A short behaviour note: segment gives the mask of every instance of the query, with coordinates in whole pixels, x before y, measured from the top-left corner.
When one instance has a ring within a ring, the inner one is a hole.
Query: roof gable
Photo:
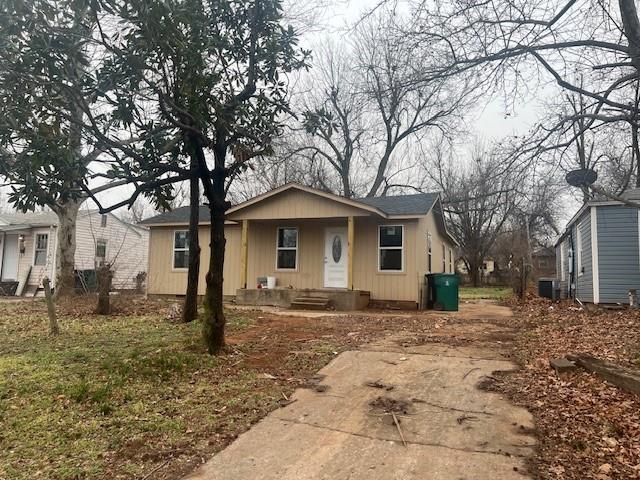
[[[372,215],[386,217],[385,213],[373,206],[363,204],[351,199],[294,184],[289,184],[231,208],[227,213],[227,218],[231,220],[254,219],[282,219],[325,218],[351,216],[368,216]]]

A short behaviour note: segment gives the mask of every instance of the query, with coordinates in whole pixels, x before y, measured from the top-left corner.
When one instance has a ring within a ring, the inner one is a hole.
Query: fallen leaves
[[[583,352],[627,366],[635,366],[640,352],[640,312],[627,310],[605,311],[594,307],[580,308],[568,302],[552,304],[538,299],[516,307],[515,326],[520,332],[512,346],[515,357],[523,367],[514,373],[503,375],[499,388],[517,403],[526,407],[534,414],[540,445],[535,461],[539,479],[640,479],[640,399],[619,389],[580,369],[575,372],[557,375],[547,361],[574,352]]]

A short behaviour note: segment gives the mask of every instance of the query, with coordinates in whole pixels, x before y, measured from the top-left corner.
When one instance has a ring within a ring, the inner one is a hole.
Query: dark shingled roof
[[[168,224],[181,223],[189,223],[189,206],[185,206],[183,207],[179,207],[170,211],[162,213],[141,221],[140,224],[160,224],[164,223]],[[199,211],[199,222],[206,222],[210,221],[209,207],[205,205],[206,206],[200,206]]]
[[[438,193],[429,193],[406,195],[375,197],[357,198],[356,201],[375,207],[389,215],[422,215],[428,213],[438,197]]]
[[[362,198],[352,199],[363,204],[377,208],[387,215],[422,215],[427,213],[432,207],[438,197],[438,193],[425,193],[421,194]],[[139,224],[165,224],[188,223],[189,219],[189,206],[177,208],[171,211],[160,214],[144,220]],[[200,222],[206,222],[210,221],[208,206],[200,206]]]

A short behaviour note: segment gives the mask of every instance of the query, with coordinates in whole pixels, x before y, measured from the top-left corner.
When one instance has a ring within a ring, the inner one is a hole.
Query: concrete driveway
[[[494,371],[515,368],[496,349],[487,347],[453,346],[437,343],[408,342],[401,338],[388,338],[380,343],[368,345],[361,350],[344,352],[319,372],[317,388],[296,390],[293,404],[273,412],[186,479],[192,480],[290,480],[397,479],[408,480],[519,479],[528,478],[525,463],[534,446],[532,417],[528,412],[511,404],[500,395],[477,388],[478,384]]]

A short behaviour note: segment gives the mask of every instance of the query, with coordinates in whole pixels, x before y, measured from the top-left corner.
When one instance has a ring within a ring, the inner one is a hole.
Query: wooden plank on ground
[[[581,354],[567,355],[567,358],[588,371],[596,374],[608,382],[624,390],[640,396],[640,371],[638,370],[623,367],[610,362],[599,359],[588,354]]]

